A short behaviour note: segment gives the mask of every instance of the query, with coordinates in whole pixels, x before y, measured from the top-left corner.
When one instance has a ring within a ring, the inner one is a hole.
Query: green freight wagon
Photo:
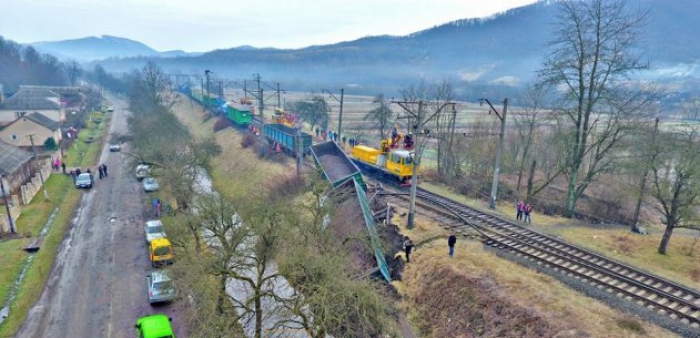
[[[251,123],[252,119],[252,113],[251,106],[234,102],[226,102],[226,115],[229,120],[233,123],[240,126],[245,127]]]

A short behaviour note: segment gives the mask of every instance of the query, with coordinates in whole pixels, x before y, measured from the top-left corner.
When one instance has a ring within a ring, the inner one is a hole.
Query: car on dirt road
[[[166,238],[156,238],[151,241],[149,245],[149,252],[151,264],[154,267],[158,267],[166,265],[171,265],[173,262],[174,256],[171,242]]]
[[[76,188],[83,188],[90,189],[93,185],[93,178],[91,173],[82,173],[76,178],[75,182]]]
[[[165,238],[166,236],[162,222],[159,220],[150,220],[145,223],[145,231],[146,241],[149,245],[152,240],[159,238]]]
[[[121,149],[120,143],[115,141],[113,141],[109,143],[109,148],[110,152],[119,152]]]
[[[151,177],[147,177],[146,179],[145,177],[142,184],[144,192],[152,192],[156,191],[160,188],[159,187],[158,183],[155,178]]]
[[[172,319],[162,314],[155,314],[153,315],[146,316],[137,320],[135,326],[137,337],[142,338],[176,338],[170,323]]]
[[[172,283],[172,280],[168,272],[164,271],[152,271],[151,274],[147,275],[147,283],[149,303],[154,304],[158,303],[171,302],[174,300],[175,294],[175,290]]]

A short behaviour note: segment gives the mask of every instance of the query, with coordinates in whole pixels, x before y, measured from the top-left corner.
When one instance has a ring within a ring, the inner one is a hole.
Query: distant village
[[[22,195],[21,187],[31,181],[43,163],[54,163],[55,159],[61,160],[64,150],[71,146],[82,126],[87,111],[91,109],[101,110],[100,92],[89,87],[77,86],[49,86],[21,85],[15,93],[4,94],[0,84],[0,171],[3,187],[2,196]]]

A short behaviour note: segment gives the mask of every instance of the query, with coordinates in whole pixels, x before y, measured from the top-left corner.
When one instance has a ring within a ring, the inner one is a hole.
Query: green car
[[[137,335],[138,338],[175,338],[172,328],[170,324],[171,319],[163,314],[155,314],[138,319],[135,326]]]

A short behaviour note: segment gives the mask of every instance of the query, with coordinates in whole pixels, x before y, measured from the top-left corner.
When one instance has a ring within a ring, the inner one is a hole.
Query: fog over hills
[[[394,93],[399,88],[425,80],[431,82],[447,79],[453,82],[459,94],[466,97],[490,93],[507,94],[532,80],[544,56],[546,43],[550,39],[557,13],[556,1],[543,1],[486,18],[461,20],[434,27],[405,36],[373,36],[352,41],[294,49],[256,48],[249,46],[217,50],[201,54],[160,53],[138,42],[114,37],[90,38],[34,45],[40,49],[83,60],[119,56],[99,62],[109,71],[121,72],[142,67],[147,59],[158,57],[157,61],[166,71],[201,75],[206,68],[212,70],[218,77],[232,79],[248,78],[252,73],[259,73],[268,81],[284,83],[285,88],[315,90],[328,86],[342,86],[363,93]],[[700,19],[700,0],[629,0],[630,8],[648,11],[647,25],[643,28],[642,43],[639,47],[642,54],[655,68],[644,75],[671,84],[677,89],[693,87],[700,75],[697,65],[700,57],[700,36],[694,32],[695,23]]]

